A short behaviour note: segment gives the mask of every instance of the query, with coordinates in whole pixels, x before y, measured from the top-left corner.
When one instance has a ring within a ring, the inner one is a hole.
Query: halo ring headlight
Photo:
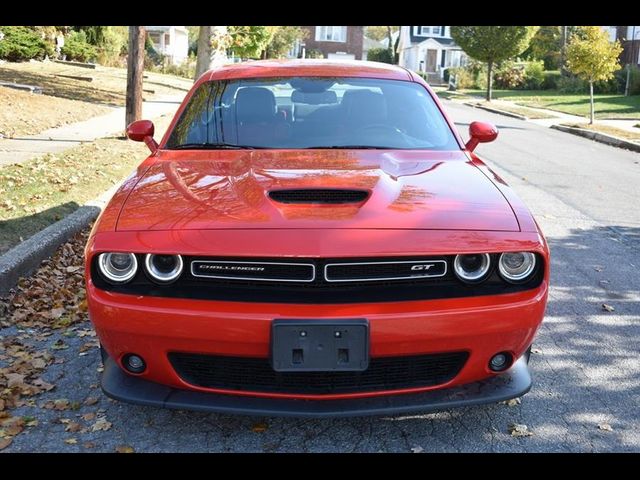
[[[181,274],[183,270],[183,261],[181,255],[165,255],[147,254],[145,257],[145,267],[146,271],[153,280],[159,283],[170,283],[176,280]]]
[[[109,282],[115,284],[122,284],[131,280],[136,274],[138,267],[137,259],[134,253],[109,252],[100,254],[98,258],[98,265],[101,275]]]
[[[489,273],[491,268],[491,259],[490,255],[486,253],[480,254],[456,255],[454,262],[454,272],[459,279],[466,283],[478,283],[485,279]]]
[[[534,253],[528,252],[505,252],[500,255],[498,266],[499,273],[504,280],[511,283],[522,283],[528,280],[535,270],[536,264],[536,257]]]

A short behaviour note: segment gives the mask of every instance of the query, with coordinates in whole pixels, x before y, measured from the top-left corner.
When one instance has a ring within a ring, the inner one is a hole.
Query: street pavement
[[[17,436],[5,451],[113,451],[126,445],[138,452],[290,452],[595,452],[640,450],[640,421],[637,414],[640,403],[640,208],[640,155],[537,125],[446,101],[445,106],[465,137],[469,122],[476,120],[492,121],[501,129],[497,142],[479,146],[477,152],[517,191],[534,213],[548,239],[552,255],[551,289],[546,318],[535,342],[531,365],[535,385],[519,404],[500,404],[458,409],[435,414],[395,417],[310,420],[232,416],[167,410],[123,404],[106,398],[97,387],[100,360],[96,349],[89,355],[77,355],[83,338],[64,338],[69,348],[54,353],[66,363],[51,365],[43,377],[57,388],[38,397],[37,403],[64,397],[79,404],[78,411],[70,412],[22,407],[15,414],[34,415],[40,423]],[[109,429],[72,434],[66,432],[60,417],[72,418],[97,409],[111,425]],[[530,436],[513,437],[508,430],[513,423],[526,425]],[[98,402],[91,406],[80,405],[89,396],[98,396]],[[61,335],[57,333],[47,341],[53,344]],[[77,438],[77,442],[64,443],[64,439]]]

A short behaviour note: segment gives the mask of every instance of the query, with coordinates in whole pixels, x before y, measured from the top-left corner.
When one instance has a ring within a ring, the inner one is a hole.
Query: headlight
[[[529,279],[529,278],[534,271],[536,264],[536,258],[535,254],[528,252],[511,252],[501,254],[499,261],[499,272],[503,279],[511,283],[522,283]]]
[[[183,271],[183,262],[180,255],[161,255],[147,254],[145,258],[145,268],[150,277],[155,281],[159,283],[169,283],[177,279]]]
[[[134,277],[137,271],[138,266],[136,256],[132,253],[101,253],[98,258],[98,264],[100,272],[106,280],[111,283],[118,284],[126,283]]]
[[[485,279],[490,270],[491,264],[491,259],[488,253],[480,254],[458,255],[454,259],[454,272],[459,279],[467,283],[477,283]]]

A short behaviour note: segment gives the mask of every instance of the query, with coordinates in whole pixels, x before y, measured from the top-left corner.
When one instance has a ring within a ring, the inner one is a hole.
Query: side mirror
[[[139,120],[131,123],[127,128],[127,134],[128,138],[134,141],[143,141],[153,154],[158,148],[158,143],[153,139],[154,131],[154,123],[148,120]]]
[[[479,143],[485,143],[494,141],[498,135],[498,129],[494,125],[489,123],[476,121],[471,123],[469,127],[469,132],[470,138],[465,147],[470,151],[473,151]]]

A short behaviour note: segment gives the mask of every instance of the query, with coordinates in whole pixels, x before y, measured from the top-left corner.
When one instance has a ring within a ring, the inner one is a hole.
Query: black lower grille
[[[179,376],[185,381],[193,385],[208,388],[243,391],[302,394],[334,394],[379,391],[432,386],[446,383],[455,377],[464,365],[468,357],[468,352],[449,352],[443,353],[413,356],[372,358],[366,371],[358,372],[277,372],[272,369],[268,359],[258,358],[233,357],[183,353],[169,353],[169,360]]]

